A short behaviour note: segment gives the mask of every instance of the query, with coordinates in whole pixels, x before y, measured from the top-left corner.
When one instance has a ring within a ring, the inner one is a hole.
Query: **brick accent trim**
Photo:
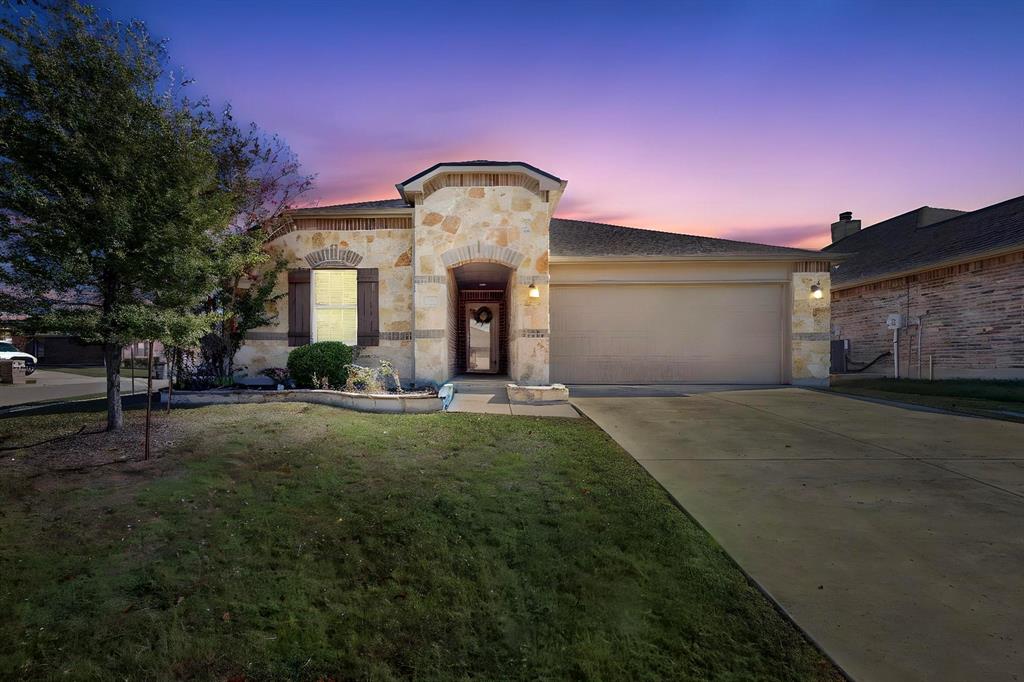
[[[447,334],[446,329],[418,329],[413,332],[413,337],[417,339],[438,339],[445,338]]]
[[[390,332],[380,332],[380,339],[384,341],[401,341],[412,340],[414,334],[410,331],[394,331]]]
[[[265,332],[251,331],[246,333],[245,337],[246,341],[288,341],[288,334],[285,332]]]
[[[414,277],[414,284],[428,284],[432,283],[437,284],[447,284],[447,276],[443,275],[419,275]]]
[[[299,230],[322,231],[345,231],[399,229],[413,229],[413,219],[411,213],[407,216],[353,217],[324,217],[294,218],[267,236],[265,241],[271,241],[291,232]]]
[[[830,272],[831,263],[828,261],[803,261],[794,264],[794,273],[825,273]]]
[[[484,243],[478,241],[471,244],[444,252],[440,256],[442,261],[447,268],[454,268],[469,262],[492,262],[504,265],[514,270],[525,260],[525,255],[513,249]]]
[[[546,283],[550,282],[550,275],[546,274],[540,274],[536,275],[519,275],[517,278],[518,284],[525,286],[535,283]]]
[[[352,250],[339,248],[336,244],[308,253],[305,259],[311,268],[354,268],[358,266],[363,259],[363,256]]]
[[[438,190],[447,187],[481,187],[514,186],[522,187],[547,200],[546,193],[540,190],[540,182],[535,178],[520,172],[503,173],[485,172],[449,172],[436,176],[423,185],[423,194],[424,198]]]
[[[547,338],[549,335],[549,329],[521,329],[517,331],[517,336],[521,338]]]

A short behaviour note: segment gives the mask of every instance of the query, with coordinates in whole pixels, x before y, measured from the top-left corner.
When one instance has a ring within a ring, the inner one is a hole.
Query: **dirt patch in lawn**
[[[0,421],[0,475],[29,484],[39,492],[83,486],[93,479],[114,483],[133,480],[145,475],[158,476],[174,465],[163,458],[180,442],[186,430],[181,420],[161,414],[155,415],[151,423],[151,451],[149,460],[144,460],[144,418],[140,412],[126,413],[124,429],[114,432],[106,431],[106,421],[91,415],[69,420],[60,415],[50,424],[51,417],[34,417],[44,428],[17,429],[17,420]]]

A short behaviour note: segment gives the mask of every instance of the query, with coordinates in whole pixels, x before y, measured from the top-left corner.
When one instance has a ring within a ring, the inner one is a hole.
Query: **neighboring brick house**
[[[891,353],[866,371],[895,375],[897,366],[892,350],[897,339],[900,378],[1024,378],[1024,196],[970,212],[923,207],[861,230],[848,212],[832,225],[833,243],[823,251],[848,256],[832,271],[832,337],[849,341],[847,356],[856,368],[887,352]],[[899,314],[899,329],[887,327],[887,318]]]
[[[358,363],[388,359],[405,381],[434,385],[464,373],[500,374],[520,383],[666,383],[827,384],[829,364],[829,269],[833,258],[821,252],[553,218],[567,182],[523,162],[469,161],[437,164],[398,184],[399,198],[291,211],[291,223],[267,237],[266,249],[282,255],[289,267],[278,279],[273,322],[249,333],[236,361],[248,373],[286,364],[290,349],[315,340],[339,340],[358,347]]]

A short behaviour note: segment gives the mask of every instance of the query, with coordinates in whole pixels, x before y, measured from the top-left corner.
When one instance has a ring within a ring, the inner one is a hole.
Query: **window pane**
[[[316,341],[340,341],[353,346],[357,343],[357,332],[358,316],[355,308],[317,308],[316,313]]]
[[[357,305],[357,270],[314,270],[315,305]]]

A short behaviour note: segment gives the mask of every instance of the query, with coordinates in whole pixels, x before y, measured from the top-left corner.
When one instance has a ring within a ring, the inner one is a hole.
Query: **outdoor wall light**
[[[536,287],[535,283],[531,282],[529,289],[529,298],[540,298],[540,290]]]
[[[812,297],[820,300],[823,296],[823,292],[820,281],[810,287]]]

